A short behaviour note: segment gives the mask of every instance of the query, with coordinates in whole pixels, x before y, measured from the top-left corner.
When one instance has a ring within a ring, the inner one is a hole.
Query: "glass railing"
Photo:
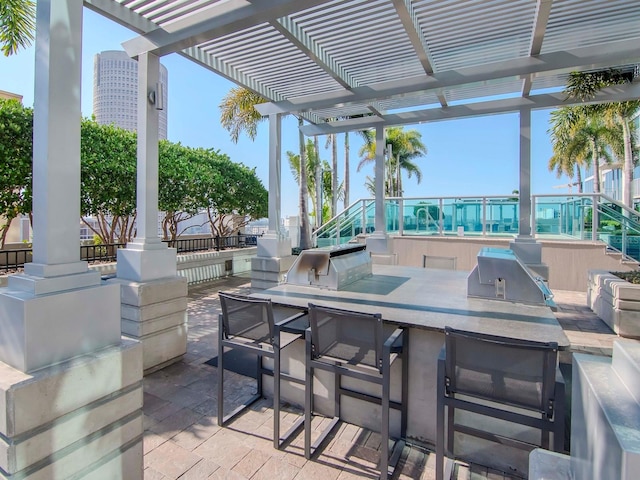
[[[385,198],[386,233],[404,235],[436,235],[513,236],[518,230],[519,205],[517,196],[488,196],[484,197],[443,197],[421,198]],[[333,218],[314,233],[317,246],[334,245],[347,242],[359,234],[373,232],[375,228],[375,199],[363,199],[353,203],[343,212]]]
[[[386,232],[390,234],[409,236],[480,236],[484,237],[517,236],[519,228],[519,200],[517,194],[508,196],[393,198],[385,199]],[[532,220],[532,233],[539,238],[602,241],[611,248],[635,259],[640,259],[640,213],[625,207],[620,203],[604,195],[587,194],[563,195],[534,195],[531,202]],[[317,247],[347,243],[358,235],[375,231],[375,199],[363,199],[355,202],[343,212],[333,218],[314,233]]]
[[[580,240],[602,241],[610,248],[636,260],[640,260],[640,213],[627,207],[605,195],[587,194],[577,194],[569,196],[537,195],[532,197],[532,209],[534,216],[535,233],[540,237],[550,237]]]

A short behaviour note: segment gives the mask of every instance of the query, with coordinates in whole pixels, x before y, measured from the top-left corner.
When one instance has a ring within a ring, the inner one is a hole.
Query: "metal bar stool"
[[[278,449],[303,423],[304,417],[299,418],[281,438],[280,433],[280,379],[304,384],[304,380],[282,373],[280,367],[281,351],[302,335],[281,331],[290,323],[304,316],[307,312],[289,308],[280,307],[274,310],[270,300],[252,298],[242,295],[219,292],[222,310],[219,319],[218,354],[218,425],[223,426],[245,409],[262,397],[262,374],[269,374],[274,376],[274,397],[273,401],[274,415],[274,448]],[[255,353],[257,360],[257,393],[225,417],[224,412],[224,348],[239,349]],[[262,357],[272,358],[274,362],[273,372],[262,368]]]
[[[459,431],[463,434],[520,449],[531,450],[537,446],[549,449],[551,432],[553,435],[553,445],[556,452],[564,449],[564,383],[557,364],[558,345],[554,342],[546,343],[495,336],[458,330],[445,327],[445,344],[438,359],[436,465],[436,479],[449,478],[452,462],[446,462],[449,477],[445,475],[445,447],[448,454],[454,456],[454,433]],[[540,442],[536,444],[477,428],[470,425],[456,422],[455,410],[463,410],[540,430]]]
[[[408,372],[408,344],[406,336],[407,332],[402,328],[395,328],[390,334],[385,328],[380,314],[364,314],[309,304],[309,315],[310,327],[306,333],[305,458],[310,459],[340,420],[340,397],[345,395],[381,405],[382,416],[381,429],[380,479],[387,479],[393,472],[403,450],[407,424]],[[313,414],[313,388],[314,368],[335,373],[334,418],[316,441],[311,445],[311,422]],[[383,389],[381,398],[347,389],[340,384],[342,375],[380,385]],[[399,403],[390,400],[390,366],[396,359],[402,357],[402,397]],[[391,456],[389,454],[389,407],[401,410],[401,436],[395,443]]]

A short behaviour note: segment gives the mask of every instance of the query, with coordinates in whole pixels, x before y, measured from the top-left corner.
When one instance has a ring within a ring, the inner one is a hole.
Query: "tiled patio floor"
[[[182,361],[145,377],[144,417],[145,421],[144,454],[145,480],[175,479],[286,480],[341,480],[361,478],[376,478],[379,442],[379,434],[343,423],[317,457],[309,461],[304,458],[302,430],[282,451],[272,448],[272,410],[270,400],[261,400],[226,428],[218,428],[216,418],[217,369],[204,363],[217,355],[217,318],[219,311],[218,290],[248,292],[248,278],[234,277],[192,287],[189,291],[189,321],[188,352]],[[610,353],[614,335],[586,306],[586,295],[574,292],[556,292],[557,316],[572,342],[572,350],[594,353]],[[435,478],[435,454],[418,446],[407,446],[403,452],[399,474],[394,478],[423,480]],[[230,405],[236,405],[253,393],[252,380],[229,371],[224,384],[229,387],[228,400]],[[455,471],[457,479],[507,479],[503,474],[475,465],[458,464]],[[292,409],[283,420],[285,431],[287,420],[293,422],[300,413]]]

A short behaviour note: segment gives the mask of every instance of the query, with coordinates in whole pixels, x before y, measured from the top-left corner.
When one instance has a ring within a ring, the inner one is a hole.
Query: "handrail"
[[[640,219],[640,212],[637,211],[630,208],[622,203],[611,198],[604,194],[600,194],[601,197],[609,202],[614,204],[619,207],[623,210],[631,214],[639,219]]]

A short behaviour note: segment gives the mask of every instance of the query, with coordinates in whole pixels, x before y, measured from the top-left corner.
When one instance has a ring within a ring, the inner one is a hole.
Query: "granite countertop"
[[[439,331],[448,326],[459,329],[507,337],[557,343],[561,349],[569,347],[569,341],[549,307],[498,300],[490,300],[466,297],[468,272],[397,266],[373,265],[373,275],[355,282],[338,291],[306,286],[284,284],[253,294],[261,298],[270,298],[274,304],[304,307],[311,303],[367,313],[381,313],[384,320],[400,325]]]

